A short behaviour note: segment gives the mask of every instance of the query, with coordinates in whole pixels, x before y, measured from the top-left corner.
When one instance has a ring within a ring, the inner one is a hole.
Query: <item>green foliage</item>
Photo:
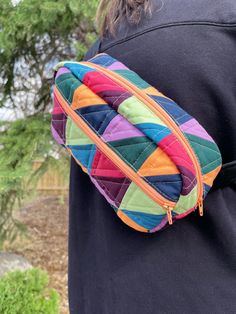
[[[0,313],[3,314],[59,314],[59,294],[55,290],[47,288],[48,284],[48,278],[47,273],[37,268],[34,268],[23,272],[19,271],[10,272],[0,279]]]
[[[88,1],[78,0],[22,0],[14,7],[11,0],[1,0],[0,5],[0,75],[4,83],[0,89],[2,96],[2,106],[7,102],[12,108],[19,107],[20,99],[20,91],[32,93],[35,97],[34,108],[41,110],[46,108],[50,102],[49,93],[49,80],[52,75],[52,71],[49,71],[50,65],[62,59],[75,59],[78,55],[81,59],[84,52],[95,38],[96,34],[94,23],[94,19],[95,9],[98,1],[92,0]],[[32,83],[32,78],[36,79],[39,84]],[[77,49],[82,47],[82,51]]]
[[[17,235],[17,231],[24,231],[25,229],[12,215],[13,210],[17,202],[20,203],[20,201],[29,190],[29,184],[31,184],[31,188],[37,182],[37,178],[46,171],[47,167],[44,165],[57,161],[50,154],[50,150],[54,152],[54,155],[60,148],[57,144],[53,150],[54,144],[52,139],[49,140],[50,136],[50,119],[48,114],[44,114],[42,113],[22,119],[19,119],[15,121],[2,123],[1,127],[2,131],[0,132],[2,149],[0,149],[0,174],[1,172],[0,182],[0,248],[6,239],[13,241]],[[33,170],[32,165],[33,161],[38,158],[44,159],[45,161],[41,169]]]
[[[97,35],[94,23],[95,10],[99,0],[84,1],[80,0],[22,0],[13,6],[14,1],[8,0],[0,0],[0,108],[11,115],[14,120],[1,122],[0,130],[0,248],[5,239],[15,240],[17,226],[19,230],[24,230],[23,226],[12,217],[13,210],[25,194],[28,183],[36,183],[38,178],[47,170],[49,162],[56,167],[60,162],[56,157],[60,156],[61,163],[65,158],[52,139],[50,131],[50,121],[48,113],[52,107],[52,103],[50,95],[50,88],[52,84],[53,65],[61,60],[75,59],[80,60]],[[39,158],[46,160],[37,172],[32,173],[32,161]]]

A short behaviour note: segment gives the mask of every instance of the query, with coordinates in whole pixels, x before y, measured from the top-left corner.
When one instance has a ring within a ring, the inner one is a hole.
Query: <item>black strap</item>
[[[86,61],[92,58],[97,54],[100,52],[101,39],[100,41],[99,37],[96,41],[90,48],[87,52],[84,58],[85,62]]]
[[[236,184],[236,160],[231,162],[230,162],[223,165],[221,170],[217,177],[216,178],[213,185],[213,189],[223,188],[224,187],[234,184]]]
[[[100,41],[99,37],[95,43],[95,45],[94,49],[96,50],[96,54],[98,54],[100,52],[101,40]]]

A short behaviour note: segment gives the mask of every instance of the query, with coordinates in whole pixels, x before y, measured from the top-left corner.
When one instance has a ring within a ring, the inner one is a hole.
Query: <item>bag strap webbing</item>
[[[215,180],[212,188],[215,189],[222,188],[230,185],[234,183],[236,184],[236,160],[225,164],[223,164],[223,165],[220,172],[219,173]]]
[[[90,48],[87,52],[84,57],[84,61],[86,61],[91,58],[93,57],[100,52],[101,39],[100,41],[99,37],[96,41]]]

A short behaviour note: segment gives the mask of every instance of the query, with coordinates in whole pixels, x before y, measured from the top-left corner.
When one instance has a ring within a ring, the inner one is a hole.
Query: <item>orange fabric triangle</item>
[[[139,168],[138,174],[142,176],[147,176],[164,175],[175,174],[179,174],[179,171],[176,166],[167,154],[166,154],[159,148],[157,148],[148,158],[143,164],[140,169]]]
[[[124,213],[120,210],[118,210],[117,213],[118,217],[125,223],[131,227],[138,231],[144,232],[148,232],[146,231],[148,230],[143,227],[139,225],[133,221]]]
[[[89,106],[98,105],[107,104],[102,98],[98,96],[91,90],[86,86],[85,85],[81,85],[75,90],[72,103],[71,108],[75,110],[80,108]]]
[[[155,88],[151,86],[152,87],[149,87],[142,90],[148,94],[158,96],[165,96]]]
[[[213,182],[215,178],[219,172],[221,168],[221,166],[219,166],[210,172],[204,175],[203,176],[203,182],[206,184],[210,186],[212,186]]]

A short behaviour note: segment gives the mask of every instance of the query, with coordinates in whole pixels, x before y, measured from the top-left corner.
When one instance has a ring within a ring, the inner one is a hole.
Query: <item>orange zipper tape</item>
[[[70,116],[73,120],[76,125],[83,130],[86,135],[91,139],[101,152],[109,158],[122,172],[138,186],[152,199],[166,210],[169,224],[172,224],[172,220],[171,211],[174,207],[176,203],[168,200],[161,195],[145,181],[130,167],[118,156],[116,154],[113,150],[109,148],[106,143],[101,140],[89,127],[85,121],[71,108],[69,104],[65,99],[60,93],[56,86],[54,86],[54,93],[59,102],[66,114]]]
[[[143,102],[157,115],[161,117],[164,122],[181,141],[192,161],[197,175],[197,179],[198,193],[197,202],[196,206],[199,206],[199,213],[202,217],[203,213],[203,206],[202,202],[203,190],[202,175],[200,166],[196,156],[193,150],[188,141],[184,135],[175,123],[161,106],[157,106],[155,101],[150,98],[146,93],[142,91],[136,86],[126,79],[112,71],[96,64],[87,61],[79,63],[87,65],[86,64],[90,67],[98,70],[105,74],[105,75],[119,84],[123,87],[128,90]]]

